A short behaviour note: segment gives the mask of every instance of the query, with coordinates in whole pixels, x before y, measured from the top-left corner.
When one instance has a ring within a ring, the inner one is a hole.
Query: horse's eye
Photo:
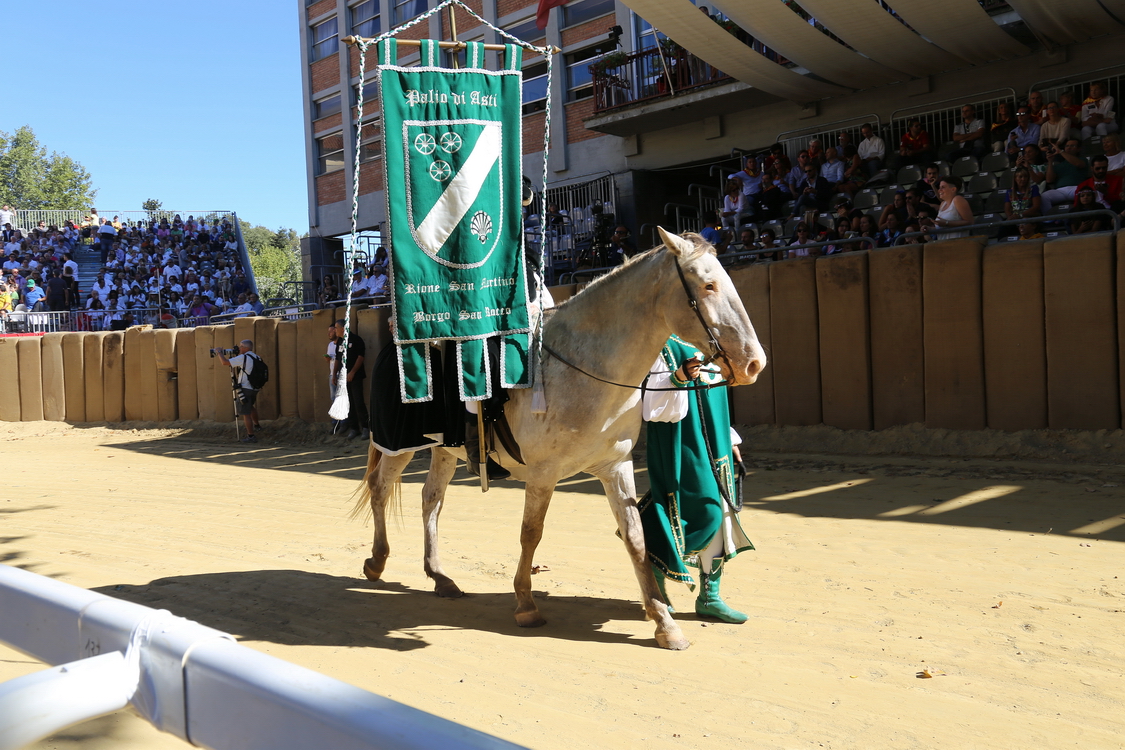
[[[705,289],[709,291],[715,291],[715,284],[711,283],[709,283],[705,285]]]

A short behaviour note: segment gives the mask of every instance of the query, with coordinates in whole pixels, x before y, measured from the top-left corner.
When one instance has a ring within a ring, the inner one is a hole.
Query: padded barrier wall
[[[104,402],[104,420],[110,422],[125,421],[125,410],[124,405],[125,387],[124,347],[125,335],[121,332],[111,332],[104,333],[102,367]]]
[[[255,351],[268,366],[270,375],[269,380],[263,389],[259,392],[256,403],[260,419],[267,420],[274,420],[279,416],[278,405],[278,385],[275,370],[278,366],[278,345],[277,338],[278,320],[271,318],[256,318],[254,322],[254,328],[252,337],[255,342]]]
[[[732,406],[732,420],[737,424],[753,425],[760,424],[773,424],[775,420],[771,333],[769,265],[758,264],[732,270],[731,276],[767,358],[767,365],[753,385],[730,388]]]
[[[823,421],[827,425],[847,429],[870,430],[872,426],[872,404],[868,299],[868,253],[863,251],[818,258],[816,264]]]
[[[63,357],[62,344],[65,333],[50,333],[42,336],[41,355],[43,402],[43,414],[46,421],[64,421],[66,412]]]
[[[86,407],[86,422],[98,422],[105,421],[104,366],[104,341],[105,333],[81,333],[83,346],[83,365]]]
[[[323,373],[326,369],[324,356],[327,345],[327,326],[337,320],[337,310],[318,310],[312,315],[313,328],[320,336],[314,336],[315,344],[308,351],[301,345],[298,350],[302,356],[301,367],[309,367],[310,371]],[[309,421],[330,422],[328,412],[332,402],[327,377],[313,377],[314,417]],[[369,355],[365,359],[365,369],[370,373],[371,360]]]
[[[298,378],[297,359],[298,321],[282,321],[278,323],[277,337],[278,353],[277,366],[271,369],[271,379],[276,379],[278,389],[279,409],[281,417],[298,417]]]
[[[214,341],[215,327],[211,326],[200,326],[195,328],[195,356],[197,403],[198,419],[206,421],[215,421],[216,417],[214,382],[214,375],[216,360],[210,355],[210,351],[215,345]]]
[[[1049,425],[1052,429],[1117,429],[1120,425],[1120,388],[1118,380],[1117,315],[1115,260],[1116,248],[1111,234],[1095,234],[1055,240],[1044,245],[1044,273]]]
[[[0,383],[5,384],[0,390],[0,421],[21,421],[20,373],[18,355],[18,337],[0,337]]]
[[[927,244],[923,256],[923,281],[926,425],[930,427],[970,430],[983,429],[986,425],[981,298],[981,257],[984,240],[976,238],[962,238]]]
[[[297,380],[296,398],[299,418],[307,422],[317,421],[315,388],[317,383],[321,383],[327,397],[327,384],[325,376],[324,355],[327,344],[327,323],[322,325],[313,318],[306,318],[296,321],[297,334],[295,338],[293,351]]]
[[[170,422],[178,419],[177,373],[176,346],[179,340],[177,330],[157,329],[153,331],[155,338],[155,378],[157,418],[160,422]]]
[[[774,397],[776,422],[785,425],[815,425],[822,421],[819,331],[815,261],[809,258],[769,264],[771,340],[773,345]]]
[[[65,420],[72,423],[82,423],[87,421],[86,414],[86,408],[84,372],[84,349],[83,340],[84,334],[78,333],[64,333],[62,343],[63,363],[65,398]]]
[[[922,248],[918,244],[868,251],[871,371],[873,427],[878,431],[896,425],[925,422],[923,309],[922,290]]]
[[[158,417],[156,346],[155,331],[147,327],[142,327],[137,346],[138,351],[134,353],[127,347],[126,352],[126,363],[139,354],[141,375],[141,418],[145,421],[156,421]]]
[[[19,359],[20,399],[22,421],[38,421],[43,419],[43,399],[41,353],[41,337],[22,337],[18,339],[17,348]]]
[[[195,333],[195,329],[181,329],[176,331],[176,373],[177,415],[180,420],[195,420],[199,418],[198,402]]]
[[[235,420],[234,394],[232,376],[232,368],[223,364],[217,355],[213,360],[213,385],[215,416],[214,421],[221,422],[229,422]],[[232,349],[236,347],[235,328],[233,324],[214,326],[214,334],[213,347],[217,349]]]
[[[1044,291],[1043,239],[994,245],[985,250],[982,269],[982,307],[987,416],[988,428],[1006,430],[1047,428],[1047,371],[1044,322]]]
[[[124,330],[124,338],[125,398],[125,421],[134,421],[143,419],[142,412],[143,392],[147,379],[144,372],[144,361],[149,358],[142,353],[141,338],[143,329],[139,326]],[[151,360],[155,361],[154,341],[149,341],[153,346]]]

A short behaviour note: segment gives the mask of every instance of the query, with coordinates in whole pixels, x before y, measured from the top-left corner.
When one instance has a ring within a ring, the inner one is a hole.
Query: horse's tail
[[[355,503],[349,514],[349,518],[353,520],[362,518],[365,523],[372,517],[370,482],[378,470],[383,453],[370,441],[367,467],[363,479],[353,494],[355,498]],[[401,476],[396,479],[393,485],[389,505],[396,514],[401,513]]]

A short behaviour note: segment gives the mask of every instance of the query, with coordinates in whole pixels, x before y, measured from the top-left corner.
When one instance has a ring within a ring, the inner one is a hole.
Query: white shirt
[[[248,301],[236,308],[233,312],[237,314],[236,317],[247,317],[255,312],[253,307]]]
[[[9,210],[0,210],[0,228],[2,228],[4,224],[8,224],[13,222],[13,212]]]
[[[98,292],[100,297],[103,301],[107,299],[109,292],[113,289],[113,285],[107,281],[103,281],[101,282],[95,282],[92,289]]]
[[[872,136],[861,141],[857,149],[858,156],[863,160],[870,158],[875,158],[882,159],[885,154],[885,144],[882,138],[872,134]]]
[[[252,389],[247,374],[252,371],[254,366],[253,357],[248,356],[248,354],[240,354],[228,359],[230,365],[238,369],[238,382],[240,387],[246,389]]]
[[[1108,171],[1114,171],[1125,167],[1125,149],[1112,156],[1107,155],[1108,163]]]

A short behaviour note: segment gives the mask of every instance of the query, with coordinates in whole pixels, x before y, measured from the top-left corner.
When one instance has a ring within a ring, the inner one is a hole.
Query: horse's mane
[[[653,259],[663,251],[667,251],[666,245],[660,244],[649,250],[639,253],[628,259],[620,266],[590,282],[585,289],[607,284],[613,284],[616,278],[633,265]],[[697,259],[707,254],[717,255],[715,248],[705,239],[701,235],[691,232],[679,236],[693,244],[693,250],[680,258],[685,262]],[[578,296],[574,295],[563,302],[558,307],[564,307]]]

